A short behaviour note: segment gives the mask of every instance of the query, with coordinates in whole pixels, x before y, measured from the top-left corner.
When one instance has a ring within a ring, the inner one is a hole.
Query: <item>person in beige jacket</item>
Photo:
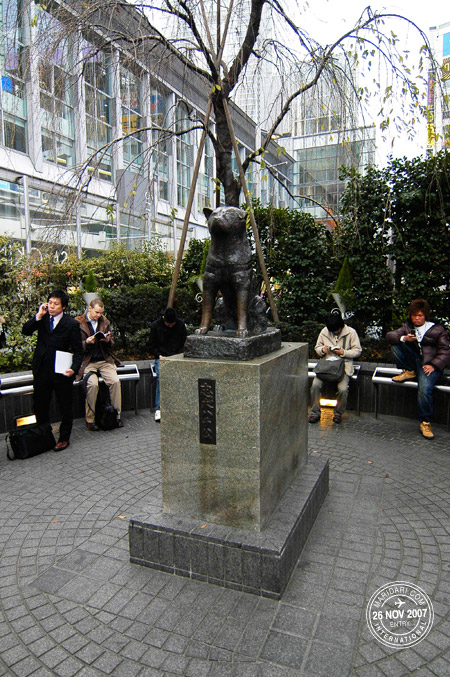
[[[354,371],[353,360],[358,358],[361,354],[362,350],[357,332],[353,328],[346,325],[339,311],[336,309],[327,315],[326,326],[321,330],[316,343],[315,350],[319,358],[338,356],[345,360],[345,373],[341,380],[337,382],[337,403],[334,413],[333,422],[340,423],[347,404],[349,380]],[[320,405],[320,397],[323,381],[315,375],[311,389],[311,409],[309,419],[309,423],[317,423],[320,419],[321,414]]]

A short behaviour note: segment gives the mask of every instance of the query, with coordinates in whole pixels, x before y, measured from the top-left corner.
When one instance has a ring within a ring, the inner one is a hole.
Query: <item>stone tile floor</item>
[[[435,426],[436,438],[431,443],[420,436],[416,421],[385,417],[346,415],[340,427],[331,423],[331,412],[326,412],[319,425],[309,425],[309,453],[331,458],[330,490],[282,600],[278,602],[173,576],[128,563],[128,520],[132,515],[160,506],[159,428],[147,410],[136,416],[130,412],[121,431],[87,433],[82,421],[76,421],[70,449],[57,455],[51,452],[26,461],[7,462],[3,441],[0,467],[0,674],[22,677],[120,675],[127,677],[171,675],[201,676],[346,676],[450,676],[450,434],[441,426]],[[398,650],[382,646],[370,634],[365,621],[366,602],[380,585],[400,579],[420,585],[432,599],[436,616],[428,637],[412,648]]]

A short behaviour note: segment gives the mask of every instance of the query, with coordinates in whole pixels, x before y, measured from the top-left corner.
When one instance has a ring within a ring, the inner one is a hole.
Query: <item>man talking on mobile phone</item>
[[[59,433],[59,440],[54,449],[60,452],[69,446],[73,420],[72,387],[75,376],[81,365],[83,353],[79,323],[65,313],[69,300],[67,294],[61,290],[51,292],[46,303],[41,304],[36,314],[22,326],[22,334],[29,336],[38,331],[37,342],[32,361],[32,368],[34,381],[33,396],[33,407],[36,418],[38,424],[49,423],[49,411],[51,398],[54,390],[61,417],[61,421]],[[72,354],[72,364],[64,373],[56,373],[55,368],[56,351],[61,351]]]
[[[110,323],[104,314],[104,302],[99,298],[95,298],[90,303],[86,313],[76,318],[80,325],[84,356],[77,378],[81,379],[85,373],[91,374],[87,380],[86,387],[86,407],[85,412],[86,426],[89,431],[94,431],[98,430],[95,420],[95,408],[98,392],[98,376],[102,377],[109,389],[112,406],[118,411],[117,427],[124,427],[121,418],[121,387],[116,368],[120,363],[113,353],[113,338]]]

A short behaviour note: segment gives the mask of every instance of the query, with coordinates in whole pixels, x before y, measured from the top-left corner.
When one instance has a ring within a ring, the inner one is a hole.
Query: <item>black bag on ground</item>
[[[55,448],[56,443],[50,422],[41,424],[36,424],[29,426],[23,426],[8,433],[6,437],[7,451],[7,457],[9,460],[22,459],[26,459],[50,450]]]
[[[118,411],[112,406],[111,402],[109,389],[105,382],[99,380],[98,385],[98,390],[95,408],[95,422],[97,426],[103,430],[110,430],[116,428],[118,424]],[[86,397],[87,387],[87,381],[94,372],[87,372],[83,378],[83,389]]]
[[[345,360],[337,356],[334,358],[328,359],[324,357],[318,361],[314,369],[316,376],[323,381],[328,382],[339,382],[343,377],[345,373]]]
[[[106,431],[117,427],[118,417],[118,413],[111,403],[109,388],[103,381],[100,380],[95,409],[95,422],[97,426]]]

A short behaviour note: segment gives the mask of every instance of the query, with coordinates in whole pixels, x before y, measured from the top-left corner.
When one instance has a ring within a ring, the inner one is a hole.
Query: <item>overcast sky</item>
[[[426,32],[430,26],[434,26],[450,21],[450,8],[446,4],[445,0],[398,0],[392,4],[377,0],[370,2],[366,0],[314,0],[308,3],[308,15],[315,18],[318,26],[323,26],[326,35],[338,35],[353,24],[367,6],[377,11],[400,14],[414,21],[420,28]]]
[[[368,5],[375,11],[393,13],[402,15],[411,20],[430,37],[429,28],[450,21],[450,6],[443,0],[398,0],[392,4],[381,1],[368,2],[363,0],[313,0],[303,5],[308,7],[303,17],[308,17],[308,31],[323,44],[330,43],[353,25]],[[406,139],[406,135],[402,137],[392,130],[394,138],[394,147],[389,144],[381,145],[376,163],[381,165],[385,163],[387,155],[414,157],[420,154],[425,150],[426,138],[426,123],[422,122],[418,127],[416,136],[413,142]],[[418,52],[422,43],[420,37],[414,29],[405,27],[400,23],[395,24],[395,31],[405,43],[406,48],[413,54]],[[301,0],[297,6],[303,7]]]

